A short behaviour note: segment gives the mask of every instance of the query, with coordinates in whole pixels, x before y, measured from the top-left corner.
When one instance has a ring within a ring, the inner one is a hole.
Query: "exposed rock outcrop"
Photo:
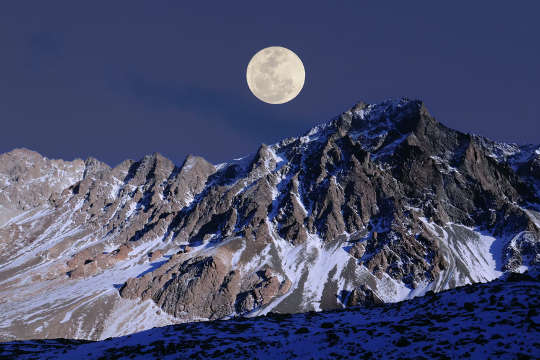
[[[158,321],[185,321],[262,314],[268,311],[295,312],[398,301],[430,290],[437,291],[471,283],[489,281],[506,272],[538,267],[540,228],[539,147],[498,143],[447,128],[431,116],[421,101],[399,99],[372,105],[360,103],[329,122],[315,127],[303,136],[286,139],[274,145],[263,145],[252,155],[215,166],[201,158],[189,155],[180,167],[158,154],[147,155],[139,161],[127,160],[113,169],[94,159],[68,161],[50,160],[27,150],[16,150],[0,157],[0,298],[18,298],[17,306],[0,302],[0,314],[24,320],[24,329],[13,322],[0,334],[17,332],[19,337],[59,337],[62,326],[40,332],[45,323],[59,323],[77,308],[83,318],[95,322],[95,328],[79,330],[75,325],[70,331],[81,331],[81,336],[98,337],[119,322],[105,322],[110,310],[144,316],[153,313]],[[50,290],[47,304],[33,301],[43,288]],[[88,310],[95,301],[108,311],[94,312]],[[39,313],[51,303],[57,315]],[[24,313],[42,314],[29,319]]]

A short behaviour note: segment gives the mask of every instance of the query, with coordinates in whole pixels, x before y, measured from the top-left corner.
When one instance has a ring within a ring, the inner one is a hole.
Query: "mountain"
[[[494,280],[509,272],[537,271],[540,260],[540,146],[505,144],[450,129],[433,119],[421,101],[402,99],[368,105],[361,102],[335,118],[310,130],[303,136],[286,139],[272,146],[262,145],[254,154],[216,166],[197,156],[188,156],[180,167],[156,153],[137,161],[128,160],[113,168],[95,159],[69,161],[51,160],[21,148],[0,156],[0,337],[3,341],[42,338],[103,339],[176,323],[268,314],[334,310],[357,305],[367,306],[404,300],[469,284]]]
[[[368,308],[354,307],[336,311],[313,312],[298,314],[269,314],[263,317],[230,319],[174,325],[149,330],[132,335],[94,342],[66,339],[23,341],[0,344],[0,357],[27,359],[69,359],[78,358],[101,359],[175,359],[180,358],[199,359],[216,358],[239,359],[311,358],[408,359],[469,359],[531,359],[540,356],[539,329],[540,286],[537,279],[519,274],[485,284],[477,284],[437,293],[429,292],[426,296],[394,304]]]

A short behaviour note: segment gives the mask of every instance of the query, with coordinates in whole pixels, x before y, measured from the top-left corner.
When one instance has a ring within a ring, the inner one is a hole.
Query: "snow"
[[[17,292],[10,294],[11,301],[6,303],[0,303],[0,328],[9,326],[13,321],[25,321],[28,326],[41,320],[53,317],[57,314],[63,312],[63,316],[58,323],[75,322],[71,315],[76,311],[91,311],[92,304],[99,299],[107,298],[120,299],[115,285],[124,283],[129,277],[135,277],[149,269],[152,265],[147,262],[141,262],[140,259],[146,257],[147,251],[156,245],[159,241],[152,241],[148,244],[135,248],[128,260],[119,263],[113,268],[91,277],[75,280],[71,280],[66,277],[57,278],[50,281],[30,283],[26,286],[17,288]],[[136,305],[133,301],[130,306],[122,307],[122,313],[114,313],[113,317],[121,321],[121,317],[128,318],[133,314],[135,318],[148,320],[144,322],[131,324],[138,327],[132,331],[147,329],[144,327],[171,324],[169,315],[151,317],[151,314],[156,308],[149,308],[147,304]],[[79,337],[86,338],[91,335],[81,328],[79,332]],[[7,289],[0,292],[0,298],[6,294]],[[113,329],[119,326],[112,323],[108,328]],[[32,296],[32,294],[46,294],[46,296]],[[125,324],[125,334],[130,333]],[[45,267],[39,265],[37,269]]]
[[[540,322],[540,316],[531,310],[539,307],[538,283],[530,281],[497,282],[470,289],[458,288],[432,296],[407,301],[397,304],[371,308],[352,308],[347,310],[305,314],[273,315],[248,319],[236,318],[223,321],[200,322],[155,328],[128,336],[115,337],[101,342],[75,343],[63,340],[31,341],[6,343],[0,349],[0,355],[7,358],[16,353],[22,358],[68,359],[81,358],[157,358],[162,359],[219,357],[240,359],[249,358],[267,359],[282,358],[346,358],[350,357],[411,358],[486,358],[509,359],[524,357],[536,357],[539,332],[533,325],[525,329],[523,324]],[[117,308],[120,317],[105,326],[104,336],[131,331],[125,327],[124,309],[131,312],[131,306],[137,307],[134,324],[144,324],[148,327],[162,322],[151,303],[139,305],[123,299]]]
[[[392,155],[399,144],[401,144],[408,136],[408,134],[405,134],[399,137],[391,143],[381,148],[383,150],[377,149],[375,153],[371,155],[371,158],[375,160],[380,158],[384,156]]]
[[[278,146],[275,144],[269,147],[268,146],[270,157],[274,160],[276,164],[275,169],[270,169],[268,165],[266,163],[266,167],[269,171],[273,171],[277,172],[280,171],[282,167],[286,164],[287,164],[287,159],[285,154],[280,152]],[[277,150],[278,152],[275,151]]]
[[[536,227],[540,229],[540,212],[535,211],[530,209],[520,208],[524,211],[525,211],[531,220],[536,226]]]
[[[71,318],[74,310],[83,306],[91,303],[98,297],[101,295],[96,295],[98,296],[91,297],[88,299],[81,302],[79,302],[73,307],[72,308],[73,310],[67,311],[66,312],[64,317],[60,322],[60,323],[64,323],[68,322]]]
[[[504,239],[497,239],[493,236],[479,231],[473,228],[458,224],[449,223],[444,228],[429,222],[426,218],[420,217],[420,219],[426,227],[435,236],[439,238],[441,249],[443,252],[446,260],[449,264],[449,268],[443,271],[440,275],[438,281],[434,284],[434,288],[440,290],[456,286],[466,285],[475,282],[485,282],[493,280],[502,275],[502,248],[504,243]],[[463,264],[469,272],[465,274],[460,270]]]
[[[227,164],[228,163],[218,163],[220,164],[215,164],[214,166],[216,169],[216,171],[219,171],[225,168]]]
[[[24,211],[13,217],[1,226],[5,227],[9,225],[14,224],[20,225],[47,215],[53,212],[47,206],[38,207],[34,208]]]
[[[478,232],[476,232],[477,238],[470,239],[464,243],[461,241],[456,249],[462,256],[462,260],[466,263],[471,271],[471,275],[475,281],[484,282],[494,280],[502,275],[501,269],[494,257],[502,258],[502,246],[502,241],[497,241],[496,237]],[[453,224],[453,227],[462,227],[474,232],[473,228],[466,227],[462,225]]]
[[[278,236],[274,227],[269,225],[275,247],[278,253],[285,276],[291,280],[292,285],[288,293],[281,297],[274,300],[271,305],[257,314],[264,314],[276,307],[284,299],[301,285],[303,290],[302,296],[304,300],[302,305],[305,310],[311,310],[320,311],[324,287],[328,280],[336,282],[337,286],[335,290],[338,294],[343,290],[351,291],[355,285],[343,277],[343,272],[348,263],[353,259],[344,248],[342,242],[337,242],[329,246],[316,234],[309,234],[305,243],[295,246]],[[375,293],[385,302],[395,302],[418,295],[423,294],[419,289],[414,292],[403,284],[384,274],[382,279],[375,278],[364,265],[356,265],[356,278],[371,277],[376,283]],[[328,275],[335,269],[335,273],[332,279],[328,279]],[[306,274],[305,282],[301,283],[302,277]]]
[[[323,135],[325,131],[328,127],[330,123],[325,123],[316,126],[311,129],[304,135],[298,138],[301,144],[308,144],[312,142],[315,142],[320,141],[324,139],[324,135]]]
[[[270,245],[267,245],[259,254],[254,256],[247,262],[243,264],[237,269],[244,273],[254,273],[260,269],[264,264],[268,263],[269,257]]]
[[[195,163],[195,159],[193,158],[188,158],[182,167],[182,169],[180,169],[184,172],[187,172],[192,169]]]
[[[58,221],[55,222],[44,231],[29,245],[25,247],[13,255],[12,259],[4,263],[0,267],[3,270],[11,269],[30,261],[54,246],[66,238],[81,232],[80,226],[71,229],[72,219],[73,212],[66,212],[59,217]]]
[[[137,203],[133,202],[130,202],[128,206],[128,208],[125,214],[125,217],[128,218],[134,213],[137,208]]]
[[[152,264],[145,261],[150,250],[164,245],[161,238],[152,239],[137,246],[133,249],[128,260],[120,262],[114,267],[92,277],[81,279],[69,279],[65,274],[65,263],[72,254],[103,240],[106,253],[115,250],[118,245],[87,230],[83,225],[78,225],[73,221],[73,217],[83,205],[84,199],[74,204],[68,202],[63,212],[56,213],[52,219],[53,210],[45,206],[28,211],[10,219],[10,223],[19,226],[32,223],[32,227],[43,226],[36,238],[26,246],[22,247],[7,261],[0,266],[1,272],[10,271],[10,277],[1,280],[0,299],[7,298],[7,302],[0,301],[0,333],[10,336],[4,329],[19,321],[24,322],[26,327],[30,329],[35,326],[34,333],[44,336],[50,332],[49,326],[55,327],[63,324],[73,329],[74,336],[84,338],[97,336],[100,328],[98,323],[88,324],[94,304],[115,302],[120,300],[116,286],[123,283],[130,277],[135,277],[151,268]],[[171,323],[169,315],[157,316],[154,309],[145,304],[145,312],[138,306],[122,309],[122,315],[129,318],[131,310],[142,318],[148,319],[130,332],[141,330],[146,326],[159,326]],[[60,248],[56,250],[54,259],[49,256],[49,250],[69,238],[73,238],[73,243],[65,249]],[[34,276],[47,277],[50,269],[58,269],[58,274],[46,281],[33,281]],[[103,313],[98,316],[107,317],[109,313]],[[120,314],[109,314],[114,318]],[[134,202],[129,205],[133,211]]]
[[[241,248],[236,251],[233,255],[231,259],[231,266],[232,268],[236,268],[240,259],[242,255],[242,254],[246,248],[246,240],[244,239],[242,239],[242,244]]]
[[[121,298],[118,299],[112,312],[116,315],[106,320],[103,331],[100,336],[100,340],[112,337],[122,336],[157,327],[173,324],[178,322],[175,318],[162,311],[152,300],[139,301]]]
[[[416,287],[416,288],[410,291],[406,298],[409,299],[420,296],[424,296],[425,295],[427,291],[431,290],[433,287],[433,283],[425,280],[419,283]]]
[[[114,182],[115,183],[111,184],[111,188],[109,194],[109,198],[111,199],[115,199],[118,197],[120,190],[124,187],[124,183],[114,177],[113,178]]]
[[[308,212],[304,204],[300,198],[298,194],[293,194],[293,196],[296,200],[303,212],[304,212],[305,216],[308,216]]]
[[[341,275],[343,269],[350,259],[350,255],[342,248],[340,242],[329,248],[323,247],[323,241],[319,236],[312,234],[308,234],[307,240],[305,246],[305,256],[312,259],[305,269],[309,273],[304,284],[304,297],[306,305],[312,305],[315,311],[321,311],[320,304],[321,303],[323,290],[327,280],[328,274],[335,268],[337,269],[334,280]],[[339,294],[342,289],[338,289],[337,293]]]
[[[454,172],[459,174],[459,171],[455,168],[449,165],[448,161],[444,160],[441,158],[437,156],[430,156],[430,158],[434,160],[438,165],[443,165],[446,169],[446,173],[450,172]]]
[[[500,142],[496,142],[486,138],[482,136],[474,136],[475,139],[488,151],[488,155],[497,161],[502,162],[507,161],[508,158],[513,157],[523,152],[517,144],[509,144]]]
[[[424,295],[429,290],[437,291],[474,282],[486,282],[501,276],[502,247],[505,241],[477,229],[451,223],[441,227],[422,218],[423,223],[439,240],[449,266],[435,282],[423,281],[413,289],[383,273],[381,279],[376,278],[368,269],[349,255],[343,242],[326,243],[316,234],[309,234],[305,243],[296,246],[278,236],[276,220],[278,205],[298,170],[297,165],[290,162],[287,145],[299,140],[300,145],[296,144],[303,157],[320,144],[311,144],[326,139],[331,122],[313,128],[303,136],[286,140],[268,147],[269,155],[259,172],[253,172],[247,180],[243,179],[254,154],[216,165],[218,172],[229,166],[239,166],[242,170],[235,181],[240,189],[238,195],[266,174],[273,173],[274,177],[267,177],[278,184],[272,188],[273,209],[266,223],[274,240],[247,263],[240,265],[240,258],[249,245],[243,238],[241,248],[229,257],[232,268],[248,273],[256,271],[266,264],[279,263],[283,273],[275,274],[281,279],[288,278],[293,283],[288,293],[273,300],[271,304],[256,311],[251,315],[266,314],[274,309],[293,292],[302,289],[302,307],[306,310],[321,310],[324,289],[328,281],[337,283],[337,292],[353,290],[361,279],[373,280],[375,294],[385,302],[394,302]],[[102,241],[107,253],[116,249],[115,234],[108,234],[104,237],[86,232],[85,226],[76,225],[71,217],[83,206],[81,201],[75,208],[60,214],[48,225],[53,210],[45,206],[11,216],[3,226],[33,224],[42,225],[45,229],[26,247],[22,248],[7,262],[0,266],[0,270],[13,270],[15,275],[0,282],[7,287],[0,290],[0,298],[10,296],[10,303],[0,303],[0,327],[13,321],[23,320],[36,325],[38,319],[51,320],[51,309],[59,313],[57,323],[72,323],[78,326],[77,336],[89,338],[97,329],[85,330],[76,312],[82,309],[89,311],[95,302],[106,298],[114,299],[113,315],[109,317],[102,336],[125,334],[177,321],[160,311],[153,302],[129,301],[118,297],[117,287],[129,278],[139,276],[153,267],[147,260],[148,252],[166,245],[161,237],[138,243],[127,261],[119,263],[115,267],[88,279],[70,280],[64,275],[46,282],[33,282],[30,275],[44,275],[50,266],[63,265],[70,254]],[[395,100],[350,113],[354,117],[358,117],[369,123],[365,130],[350,133],[367,151],[373,151],[372,159],[392,154],[397,146],[405,140],[408,134],[401,134],[382,148],[381,144],[395,128],[395,121],[387,115],[404,104],[403,100]],[[535,153],[540,155],[540,149],[491,144],[494,157],[508,159],[516,163]],[[205,243],[193,249],[190,256],[219,254],[217,249],[228,241]],[[140,206],[131,199],[132,193],[121,198],[121,207],[125,207],[126,219],[136,215]],[[132,191],[143,190],[115,179],[107,190],[109,198],[116,198],[124,186]],[[50,259],[47,251],[70,237],[76,238],[71,247],[60,253],[56,259]],[[307,216],[311,210],[310,203],[303,204],[302,187],[298,185],[299,191],[291,195]],[[443,157],[432,156],[433,160],[446,167],[448,171],[457,172]],[[346,278],[344,272],[347,266],[355,263],[354,279]],[[540,216],[531,210],[526,210],[536,225],[540,225]],[[188,192],[184,195],[187,206],[191,206],[196,196]],[[26,272],[20,273],[17,266],[31,264],[35,259],[39,260],[37,265],[30,265]],[[190,171],[194,161],[188,159],[181,170]],[[36,326],[36,332],[46,332],[47,325]],[[77,176],[71,177],[67,177],[66,184],[77,180]],[[46,181],[51,179],[43,176],[32,181]],[[409,207],[409,209],[421,213],[421,208]],[[17,293],[7,293],[12,288],[17,288]],[[168,253],[173,254],[176,250],[168,247]],[[518,271],[525,271],[527,267],[523,264]],[[5,285],[13,280],[19,285]],[[303,158],[298,166],[306,167]],[[4,178],[3,183],[9,184],[9,180]],[[378,231],[377,223],[372,230]],[[342,234],[349,239],[351,234]],[[329,274],[334,271],[334,275],[329,279]],[[329,178],[336,183],[335,176]],[[219,234],[212,234],[214,240]]]

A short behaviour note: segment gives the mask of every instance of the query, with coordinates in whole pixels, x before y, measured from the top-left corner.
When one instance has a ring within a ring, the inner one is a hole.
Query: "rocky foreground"
[[[369,105],[360,103],[330,121],[315,127],[302,136],[285,139],[274,145],[263,145],[251,155],[216,166],[197,156],[189,156],[180,167],[156,153],[138,161],[128,160],[113,168],[95,159],[67,161],[47,159],[32,151],[19,149],[0,156],[0,339],[4,341],[44,338],[101,339],[130,334],[158,326],[231,317],[329,310],[392,303],[469,284],[494,280],[508,273],[535,269],[540,263],[540,146],[500,143],[447,128],[431,116],[422,102],[402,99]]]
[[[430,292],[423,297],[394,304],[387,304],[369,308],[353,308],[337,311],[288,315],[271,313],[263,317],[241,318],[167,326],[123,337],[94,342],[67,340],[40,340],[0,344],[0,358],[41,359],[72,359],[77,358],[100,359],[195,359],[218,358],[241,359],[316,358],[401,359],[405,358],[428,359],[531,359],[540,357],[540,282],[525,275],[511,275],[508,279],[466,286],[437,294]]]

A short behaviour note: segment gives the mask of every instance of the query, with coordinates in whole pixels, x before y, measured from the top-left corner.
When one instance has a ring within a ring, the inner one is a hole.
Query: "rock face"
[[[257,274],[260,278],[259,282],[249,279],[242,287],[240,272],[232,269],[218,257],[211,256],[207,257],[193,257],[185,261],[180,261],[176,258],[168,262],[157,270],[146,274],[140,278],[130,278],[121,289],[120,294],[124,297],[132,299],[151,299],[165,311],[179,318],[187,316],[197,319],[214,319],[226,316],[235,312],[243,314],[248,313],[256,308],[269,304],[278,295],[284,295],[291,286],[290,281],[281,283],[277,277],[272,275],[270,270],[261,271]],[[207,294],[203,298],[200,294]]]
[[[80,181],[91,164],[107,166],[98,162],[94,159],[90,159],[85,162],[79,159],[71,162],[60,160],[50,160],[33,151],[25,149],[16,149],[8,153],[0,154],[0,225],[2,225],[12,217],[26,210],[38,207],[46,203],[52,194],[59,193],[76,182]]]
[[[384,302],[376,296],[372,290],[364,285],[359,287],[352,290],[348,295],[346,304],[349,306],[364,305],[379,305]]]
[[[16,150],[0,157],[0,250],[0,300],[0,334],[3,338],[67,337],[97,338],[127,333],[158,324],[244,315],[333,309],[353,305],[368,305],[390,302],[468,284],[493,280],[507,271],[521,272],[539,266],[540,212],[539,147],[504,144],[449,129],[431,117],[422,102],[402,99],[373,105],[359,103],[341,115],[299,137],[286,139],[272,146],[262,145],[253,155],[215,166],[201,158],[190,155],[179,168],[157,153],[136,161],[128,160],[112,169],[94,159],[65,162],[47,159],[27,150]],[[41,302],[34,300],[37,294],[46,294]],[[96,305],[103,309],[94,317]]]

